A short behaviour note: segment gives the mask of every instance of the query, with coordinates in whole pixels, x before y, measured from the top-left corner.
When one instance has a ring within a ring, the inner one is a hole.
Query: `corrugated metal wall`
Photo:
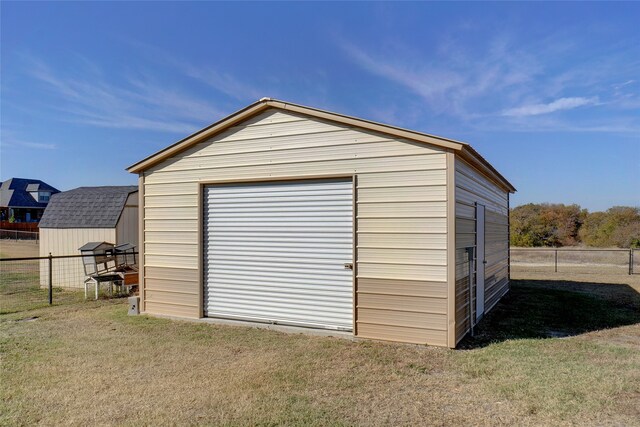
[[[353,179],[329,180],[304,180],[207,186],[204,190],[204,307],[205,315],[211,317],[226,317],[345,330],[353,330],[353,271],[344,266],[353,262]]]
[[[455,175],[456,195],[456,343],[469,331],[469,310],[468,273],[466,263],[467,256],[463,249],[467,247],[476,247],[476,214],[475,203],[485,204],[485,258],[487,262],[485,269],[485,313],[489,311],[508,290],[508,193],[499,187],[461,159],[456,158],[456,171]],[[475,299],[472,299],[472,315],[475,320]],[[474,265],[470,273],[475,274]]]
[[[356,335],[364,337],[446,346],[447,313],[446,222],[446,154],[443,150],[280,111],[269,110],[179,154],[146,171],[144,181],[145,308],[147,312],[199,318],[200,295],[198,269],[198,200],[199,182],[206,181],[291,177],[324,174],[357,174],[357,254]]]

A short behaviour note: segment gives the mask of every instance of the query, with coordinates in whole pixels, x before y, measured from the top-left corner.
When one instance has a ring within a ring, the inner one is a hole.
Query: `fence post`
[[[559,250],[555,249],[555,260],[554,265],[555,263],[554,270],[556,274],[558,271],[558,251]]]
[[[52,260],[53,258],[51,253],[49,253],[48,260],[48,293],[49,305],[52,305],[53,301],[52,284]]]
[[[630,248],[629,251],[629,273],[627,274],[632,275],[633,273],[633,248]]]

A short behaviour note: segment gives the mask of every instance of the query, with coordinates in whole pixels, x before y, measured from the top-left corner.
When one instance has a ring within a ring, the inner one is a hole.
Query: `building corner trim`
[[[455,168],[456,154],[452,151],[448,151],[446,155],[446,163],[447,167],[446,171],[447,205],[447,339],[448,347],[452,348],[456,348],[456,303],[455,299],[456,293],[456,282],[455,278],[456,266],[456,238],[455,221],[456,209],[455,190],[456,186],[455,179]]]

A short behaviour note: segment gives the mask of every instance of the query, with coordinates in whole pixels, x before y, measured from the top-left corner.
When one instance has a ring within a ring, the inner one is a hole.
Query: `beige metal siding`
[[[100,242],[105,241],[111,243],[116,243],[116,228],[76,228],[64,229],[40,228],[40,235],[39,252],[41,257],[46,257],[50,253],[55,256],[72,255],[80,255],[79,248],[88,242]],[[53,260],[53,286],[65,288],[83,288],[85,278],[83,264],[81,258],[70,258]],[[48,259],[40,262],[40,281],[42,286],[48,286]]]
[[[446,314],[441,308],[447,298],[446,289],[446,153],[441,149],[276,110],[269,110],[256,117],[192,147],[144,172],[144,218],[146,290],[157,290],[145,305],[147,312],[200,318],[198,263],[198,191],[201,182],[304,177],[315,175],[356,175],[356,225],[357,250],[356,335],[363,337],[440,345],[447,345]],[[425,303],[403,308],[398,302],[398,296],[422,297]],[[172,292],[185,292],[179,301],[171,297]],[[181,280],[187,276],[195,280]]]
[[[476,242],[475,203],[485,204],[485,257],[487,261],[485,269],[485,313],[491,309],[508,290],[508,193],[502,189],[464,161],[457,157],[455,178],[456,190],[456,333],[456,342],[460,340],[469,329],[469,293],[467,276],[469,272],[465,267],[466,255],[463,248],[471,246],[475,247]],[[475,298],[471,302],[473,316],[475,319]],[[472,268],[471,274],[476,274]]]
[[[138,191],[130,194],[126,202],[116,227],[116,244],[130,243],[138,247],[139,236],[138,235]]]

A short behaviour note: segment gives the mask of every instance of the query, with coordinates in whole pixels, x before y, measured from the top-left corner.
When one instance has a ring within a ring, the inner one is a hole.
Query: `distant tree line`
[[[510,237],[512,246],[527,247],[555,247],[580,245],[595,247],[618,247],[623,248],[640,247],[640,207],[615,206],[604,212],[589,212],[578,205],[550,204],[543,204],[527,204],[511,209],[510,214]]]

